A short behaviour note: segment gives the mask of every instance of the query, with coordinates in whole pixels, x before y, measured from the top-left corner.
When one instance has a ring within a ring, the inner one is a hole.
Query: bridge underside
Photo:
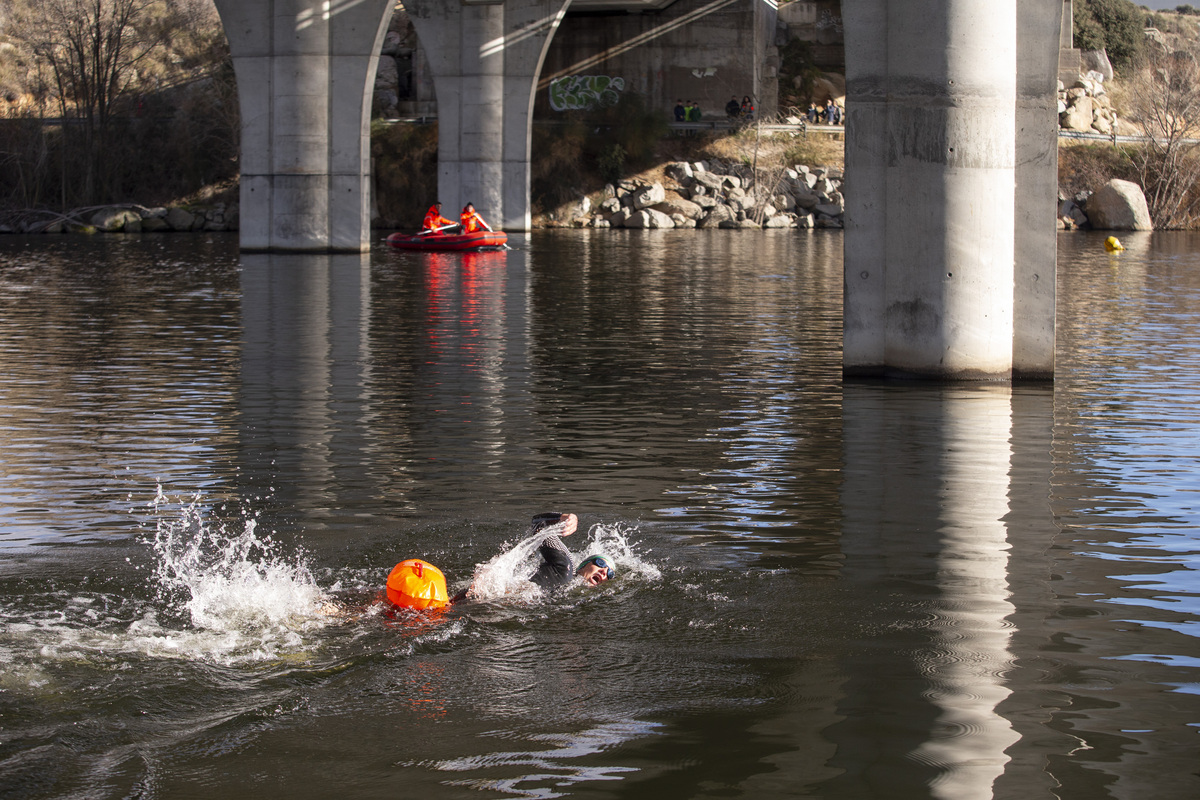
[[[1054,342],[1057,58],[1064,0],[857,0],[843,4],[849,115],[847,142],[844,368],[847,375],[996,380],[1052,377]],[[372,83],[393,0],[317,3],[313,0],[215,0],[228,35],[238,80],[242,113],[241,244],[249,250],[366,250],[370,247],[369,115]],[[451,208],[470,201],[507,229],[529,229],[530,124],[535,90],[548,45],[572,0],[406,0],[405,5],[430,60],[439,104],[439,198]],[[675,0],[679,9],[724,6],[739,0]],[[627,0],[635,8],[660,6],[667,0]],[[607,0],[580,0],[581,5],[605,5]]]

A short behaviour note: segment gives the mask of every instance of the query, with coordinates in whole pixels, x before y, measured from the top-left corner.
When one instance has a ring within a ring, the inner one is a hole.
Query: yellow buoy
[[[1108,236],[1104,244],[1107,252],[1116,252],[1123,251],[1125,248],[1115,236]]]
[[[408,559],[397,564],[388,576],[386,590],[387,599],[395,605],[418,610],[444,607],[450,604],[444,574],[436,567],[419,559]]]

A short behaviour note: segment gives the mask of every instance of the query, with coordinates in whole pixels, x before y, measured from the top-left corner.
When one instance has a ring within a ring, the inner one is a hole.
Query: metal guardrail
[[[726,118],[715,118],[711,120],[686,123],[671,122],[667,126],[674,131],[732,131],[757,127],[764,133],[789,133],[799,135],[807,133],[844,134],[845,125],[812,124],[805,122],[795,124],[767,122],[759,124],[752,121],[733,121]],[[375,121],[391,124],[427,124],[438,120],[435,115],[395,118],[384,118]],[[553,120],[536,120],[534,124],[561,124]]]
[[[1150,141],[1151,137],[1143,135],[1113,135],[1094,132],[1085,132],[1064,130],[1060,129],[1058,133],[1058,138],[1103,141],[1114,143],[1141,143]],[[1200,139],[1190,138],[1176,140],[1188,144],[1200,144]]]
[[[794,124],[769,122],[757,123],[753,121],[736,121],[725,119],[715,119],[710,121],[690,122],[671,122],[668,127],[674,131],[732,131],[756,128],[765,133],[789,133],[795,135],[802,135],[810,133],[841,134],[845,132],[845,125],[833,125],[813,124],[805,122]]]

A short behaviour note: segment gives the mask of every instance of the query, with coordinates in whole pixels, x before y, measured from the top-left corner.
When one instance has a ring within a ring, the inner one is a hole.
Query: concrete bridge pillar
[[[1062,0],[1019,0],[1014,4],[985,0],[861,0],[843,5],[848,95],[844,342],[844,372],[849,376],[882,376],[964,380],[1006,380],[1016,376],[1050,377],[1053,373],[1054,206],[1056,182],[1039,174],[1056,166],[1055,68]]]
[[[406,0],[405,6],[430,62],[437,99],[439,134],[437,199],[455,211],[470,201],[493,226],[522,232],[531,228],[529,163],[531,142],[530,127],[536,84],[549,43],[571,0]]]
[[[215,0],[229,41],[237,79],[242,120],[240,234],[243,250],[362,251],[370,247],[369,118],[372,87],[384,31],[393,9],[393,0],[359,0],[347,4],[316,0]]]

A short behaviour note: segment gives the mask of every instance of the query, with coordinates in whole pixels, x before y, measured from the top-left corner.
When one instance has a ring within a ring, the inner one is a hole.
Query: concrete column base
[[[844,6],[849,116],[846,153],[847,195],[844,302],[844,374],[851,376],[986,381],[1053,376],[1056,163],[1054,107],[1060,7],[1035,0],[1000,5],[986,0],[862,0]]]
[[[437,0],[408,0],[404,3],[430,62],[437,98],[439,134],[437,198],[448,208],[459,209],[469,201],[494,227],[523,232],[531,228],[529,167],[534,93],[549,42],[560,23],[570,0],[497,0],[491,3],[466,3]]]
[[[242,122],[240,242],[243,249],[281,251],[366,251],[370,245],[369,119],[371,92],[383,36],[394,5],[390,0],[369,0],[323,7],[304,0],[215,0],[229,41],[237,78]]]

